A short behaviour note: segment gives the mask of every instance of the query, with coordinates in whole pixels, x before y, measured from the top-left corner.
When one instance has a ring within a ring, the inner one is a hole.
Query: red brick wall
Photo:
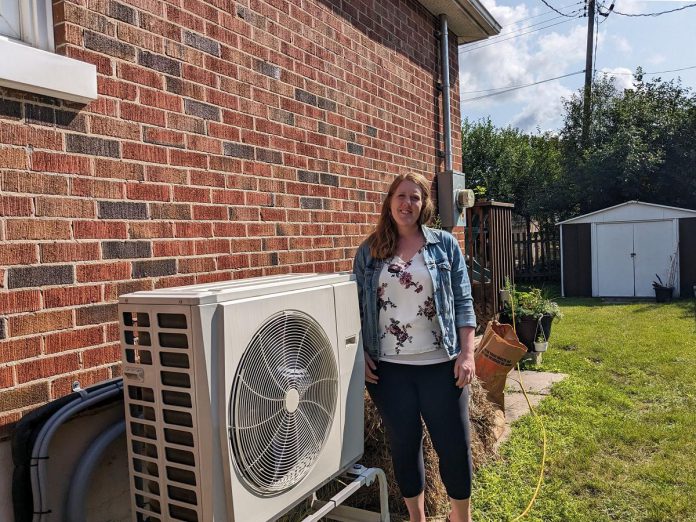
[[[57,52],[97,65],[99,99],[85,106],[0,88],[0,426],[14,422],[26,411],[68,392],[75,378],[84,386],[119,374],[115,299],[119,294],[139,290],[293,271],[350,270],[354,249],[373,226],[386,187],[395,174],[415,169],[431,177],[441,168],[441,104],[435,86],[439,78],[438,21],[414,0],[341,2],[335,1],[68,0],[53,2]],[[460,128],[456,47],[451,40],[452,128]],[[455,168],[461,168],[459,131],[454,133]]]

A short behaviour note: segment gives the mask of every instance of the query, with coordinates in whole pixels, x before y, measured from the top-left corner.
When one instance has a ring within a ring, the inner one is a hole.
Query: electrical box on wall
[[[443,228],[448,229],[466,225],[466,209],[474,205],[474,196],[473,191],[465,188],[465,175],[457,171],[450,170],[437,173],[438,193],[438,206],[441,223]]]

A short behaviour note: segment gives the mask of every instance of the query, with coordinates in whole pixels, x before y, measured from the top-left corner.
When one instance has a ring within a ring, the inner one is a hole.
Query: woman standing
[[[417,173],[399,175],[389,188],[376,229],[360,246],[354,260],[360,303],[367,389],[385,424],[390,444],[395,475],[408,510],[411,522],[425,521],[424,500],[425,477],[422,448],[422,416],[439,458],[440,475],[450,498],[451,510],[448,519],[452,522],[471,522],[470,505],[472,467],[470,447],[467,386],[475,374],[473,340],[476,323],[465,261],[457,242],[451,234],[425,226],[433,215],[433,208],[427,179]]]

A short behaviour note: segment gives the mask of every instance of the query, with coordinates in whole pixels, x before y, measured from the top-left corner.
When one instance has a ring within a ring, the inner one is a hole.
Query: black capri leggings
[[[440,475],[449,496],[457,500],[469,499],[471,494],[472,463],[470,445],[468,402],[468,388],[461,389],[456,386],[453,372],[454,361],[430,365],[410,365],[382,362],[378,363],[379,384],[367,384],[367,389],[381,416],[385,425],[390,444],[395,475],[402,495],[406,498],[415,497],[424,490],[425,480],[422,446],[422,432],[421,415],[426,425],[439,460]]]

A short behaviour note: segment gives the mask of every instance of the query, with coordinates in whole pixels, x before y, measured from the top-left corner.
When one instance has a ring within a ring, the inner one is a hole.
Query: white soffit
[[[683,218],[696,217],[696,211],[692,210],[668,206],[635,201],[630,201],[615,206],[606,208],[557,223],[557,225],[568,224],[620,222],[645,221]]]
[[[478,0],[418,0],[422,5],[435,16],[442,14],[447,15],[449,30],[458,36],[458,44],[464,44],[482,40],[499,33],[501,29],[500,25]]]
[[[96,67],[91,64],[35,48],[0,37],[0,86],[82,103],[89,103],[97,98],[97,82]]]

